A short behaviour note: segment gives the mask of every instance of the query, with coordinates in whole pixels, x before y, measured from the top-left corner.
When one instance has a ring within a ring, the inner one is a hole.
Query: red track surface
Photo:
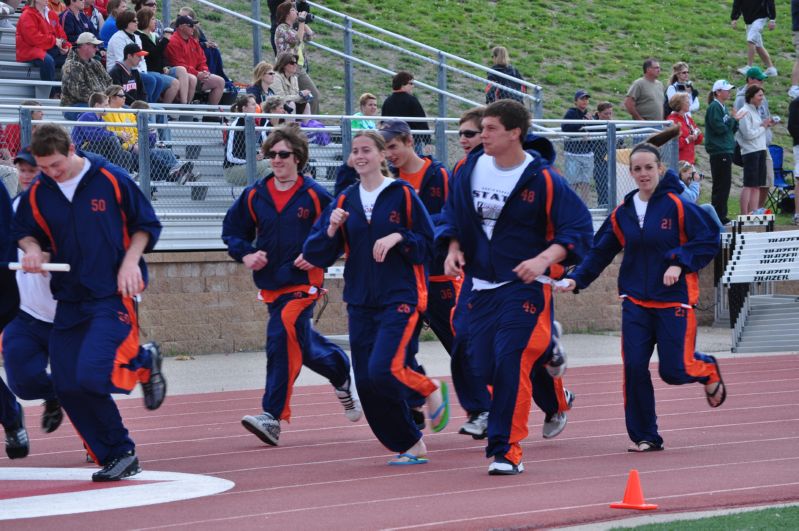
[[[716,411],[707,406],[701,385],[667,386],[656,377],[659,422],[667,451],[647,454],[629,454],[623,416],[620,367],[573,368],[567,373],[566,385],[578,395],[565,432],[548,442],[540,437],[542,414],[535,410],[530,417],[530,436],[524,444],[526,473],[513,477],[488,477],[482,442],[455,433],[465,417],[456,405],[450,425],[443,433],[426,435],[430,464],[400,468],[385,465],[391,455],[375,440],[365,422],[348,423],[329,386],[296,388],[292,406],[295,419],[283,428],[280,447],[266,447],[239,425],[241,416],[259,411],[260,390],[169,397],[160,411],[148,413],[137,400],[120,402],[144,469],[213,475],[236,482],[235,488],[216,496],[121,510],[0,522],[4,530],[171,528],[198,529],[348,529],[413,528],[480,529],[502,527],[550,527],[638,516],[636,511],[610,509],[607,504],[621,499],[630,468],[638,468],[646,500],[660,505],[659,513],[701,510],[799,500],[799,355],[728,360],[722,363],[728,390],[728,401]],[[20,461],[0,460],[0,467],[81,467],[84,456],[81,443],[67,423],[50,437],[32,428],[32,456]],[[30,495],[29,482],[9,483],[19,496]],[[41,411],[35,407],[27,412],[30,426]]]

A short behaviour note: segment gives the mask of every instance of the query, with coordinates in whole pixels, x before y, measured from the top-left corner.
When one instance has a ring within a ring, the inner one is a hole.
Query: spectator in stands
[[[103,42],[89,32],[80,34],[62,70],[62,87],[61,106],[72,107],[86,107],[92,93],[104,91],[111,83],[111,78],[101,63],[95,57],[98,47]],[[76,112],[65,112],[64,117],[68,120],[76,120],[80,113]]]
[[[137,68],[147,54],[136,43],[131,43],[125,46],[123,53],[124,61],[116,63],[109,73],[113,83],[121,86],[125,94],[125,104],[129,106],[136,100],[146,101],[147,97],[143,82],[140,74]]]
[[[65,0],[67,9],[60,14],[60,22],[70,43],[74,44],[80,34],[84,32],[90,32],[96,36],[99,34],[99,29],[93,25],[92,21],[84,12],[84,0]]]
[[[482,131],[482,124],[481,124],[484,108],[483,106],[470,109],[461,116],[459,123],[458,139],[465,156],[472,152],[477,147],[482,145],[482,140],[480,134]],[[450,175],[454,176],[457,166],[452,171]]]
[[[12,29],[15,27],[9,19],[8,17],[12,16],[18,8],[22,0],[7,0],[4,2],[0,2],[0,28]],[[274,24],[272,28],[274,32]]]
[[[412,94],[414,86],[414,76],[407,71],[399,71],[392,79],[392,94],[384,100],[381,111],[382,117],[399,117],[403,118],[412,117],[426,117],[425,112],[417,98]],[[417,153],[421,153],[425,144],[429,142],[430,138],[429,134],[421,134],[417,133],[414,135],[415,141],[415,146]],[[430,130],[426,121],[406,121],[412,130]]]
[[[725,103],[729,98],[731,89],[736,88],[726,80],[721,79],[715,82],[708,96],[708,106],[705,116],[705,149],[709,156],[712,181],[711,202],[723,224],[730,222],[727,216],[727,205],[731,186],[732,166],[732,161],[735,145],[734,135],[738,127],[738,120],[743,113],[739,112],[730,115]]]
[[[655,59],[650,57],[643,62],[643,76],[634,81],[628,90],[624,103],[626,109],[635,120],[663,120],[663,107],[664,91],[662,83],[658,79],[661,70],[659,62]]]
[[[271,86],[275,95],[280,96],[292,110],[292,112],[299,114],[308,114],[310,111],[309,99],[312,95],[309,90],[300,90],[298,85],[297,76],[298,65],[296,56],[285,52],[278,55],[276,62],[275,69],[277,73],[275,81]]]
[[[486,87],[486,103],[489,104],[500,99],[512,99],[523,103],[523,97],[517,94],[511,93],[501,88],[501,85],[520,92],[526,92],[526,87],[518,83],[499,76],[491,72],[488,76],[488,80],[499,85],[489,84]],[[518,70],[510,64],[508,50],[502,46],[497,46],[492,49],[492,58],[493,62],[492,69],[503,74],[511,76],[518,79],[524,79]]]
[[[681,159],[678,164],[679,168],[679,176],[683,191],[680,195],[682,199],[693,203],[697,203],[701,192],[701,182],[703,177],[696,169],[692,163]],[[715,210],[711,204],[706,203],[699,205],[715,223],[720,228],[724,227]]]
[[[690,73],[689,65],[685,62],[679,61],[672,66],[672,75],[669,82],[669,86],[666,89],[665,97],[667,106],[671,97],[678,92],[685,92],[691,95],[690,106],[688,116],[693,112],[699,111],[700,106],[698,90],[694,88],[691,80],[689,79]],[[668,115],[672,109],[664,109],[666,115]]]
[[[776,8],[774,0],[734,0],[731,15],[731,25],[733,29],[737,29],[737,21],[743,15],[747,33],[747,65],[739,69],[740,74],[745,74],[753,65],[755,51],[768,69],[764,72],[768,76],[777,76],[778,72],[773,63],[768,52],[764,46],[762,32],[766,25],[770,31],[775,29]]]
[[[794,50],[794,60],[791,77],[791,87],[789,88],[788,95],[792,100],[799,97],[799,0],[791,0],[791,8],[792,30]]]
[[[156,17],[157,8],[157,4],[156,0],[134,0],[134,9],[137,14],[143,10],[149,10],[153,12],[154,26],[152,32],[158,40],[163,37],[164,23]]]
[[[86,15],[97,30],[98,39],[100,31],[104,24],[105,20],[105,16],[98,7],[97,0],[84,0],[84,14]]]
[[[32,4],[25,7],[17,23],[16,40],[16,60],[20,62],[27,62],[40,69],[40,78],[44,81],[54,81],[56,77],[56,68],[60,68],[64,63],[71,45],[56,17],[52,23],[47,14],[47,0],[33,0]],[[55,86],[51,91],[51,97],[58,91]]]
[[[762,87],[757,85],[750,85],[745,92],[745,104],[742,110],[747,112],[739,119],[739,129],[735,136],[740,148],[743,161],[743,187],[741,191],[741,214],[748,214],[760,208],[759,203],[761,191],[765,186],[767,169],[767,144],[766,140],[768,130],[774,122],[770,117],[763,119],[758,110],[765,97]]]
[[[213,41],[209,40],[199,25],[199,20],[194,10],[189,7],[183,7],[178,11],[178,16],[185,16],[191,19],[194,23],[194,34],[198,41],[205,55],[209,72],[220,77],[225,81],[226,85],[233,89],[233,84],[224,72],[223,58],[217,44]]]
[[[13,166],[13,159],[20,150],[21,138],[21,129],[18,123],[6,124],[5,128],[0,127],[0,158],[11,161]],[[44,115],[43,111],[31,109],[31,119],[35,121],[42,120]],[[41,103],[35,100],[23,100],[19,105],[26,106],[41,106]],[[32,124],[32,132],[38,128],[38,124]]]
[[[274,82],[276,77],[276,73],[273,65],[265,61],[261,61],[254,67],[252,77],[252,85],[246,88],[246,93],[254,95],[257,103],[262,106],[268,97],[274,95],[275,93],[271,86]]]
[[[262,107],[262,112],[268,114],[287,114],[285,102],[280,96],[269,96],[265,101]],[[279,119],[275,121],[271,118],[266,121],[266,126],[273,127],[279,126],[285,122],[285,119]]]
[[[565,162],[565,169],[564,176],[571,187],[575,190],[582,201],[588,205],[590,195],[590,178],[594,172],[594,164],[593,141],[585,138],[568,137],[564,142]],[[574,106],[568,109],[563,118],[565,120],[592,120],[593,116],[589,114],[588,108],[590,96],[586,90],[578,90],[574,97]],[[584,125],[578,124],[561,124],[562,131],[572,133],[584,131]]]
[[[100,35],[99,37],[103,42],[106,48],[107,47],[110,39],[118,30],[116,22],[116,17],[120,14],[128,10],[127,0],[109,0],[107,4],[107,15],[104,23],[100,30]]]
[[[308,73],[308,63],[304,47],[304,42],[312,38],[313,32],[306,23],[307,12],[298,13],[293,2],[287,0],[277,7],[277,20],[278,26],[275,32],[275,44],[278,55],[287,52],[297,57],[298,66],[297,71],[297,80],[300,91],[309,91],[313,96],[309,99],[311,106],[310,114],[319,114],[320,93]],[[295,31],[294,27],[295,23],[299,24]]]
[[[230,130],[227,135],[223,168],[225,179],[234,186],[247,186],[248,179],[247,170],[245,134],[244,130]],[[251,94],[240,95],[230,109],[232,113],[255,113],[257,105],[255,97]],[[256,150],[256,181],[269,173],[269,164],[265,159],[261,149]],[[244,127],[245,116],[240,116],[235,119],[233,126]],[[263,140],[259,140],[259,146]]]
[[[150,151],[150,181],[163,181],[176,182],[181,185],[197,180],[197,176],[193,173],[194,163],[190,161],[178,161],[172,150],[170,148],[158,143],[158,133],[154,130],[150,129],[148,132],[148,140]],[[132,103],[130,109],[151,109],[147,102],[138,100]]]
[[[119,111],[103,113],[104,122],[126,124],[119,126],[109,126],[109,130],[120,136],[122,140],[122,147],[137,157],[140,149],[140,142],[149,142],[150,148],[150,177],[152,181],[179,181],[183,185],[189,177],[193,168],[179,163],[171,150],[157,147],[155,135],[150,135],[145,139],[140,139],[138,129],[136,125],[136,115],[129,112],[122,112],[125,96],[121,86],[117,85],[112,85],[107,88],[105,93],[109,98],[108,106],[112,109],[119,109]]]
[[[762,87],[764,82],[767,78],[766,74],[758,67],[753,67],[746,71],[746,85],[737,92],[735,100],[733,104],[734,109],[738,110],[742,109],[745,103],[745,93],[748,88],[752,86],[757,86]],[[774,178],[773,161],[767,148],[766,153],[766,180],[764,185],[759,192],[758,204],[758,208],[764,208],[768,195],[768,191],[774,186]],[[757,110],[762,120],[771,118],[769,107],[768,100],[764,95],[762,103],[757,106]],[[773,134],[771,128],[766,128],[766,147],[772,143]]]
[[[360,95],[359,102],[360,111],[353,116],[376,116],[378,111],[377,97],[369,92]],[[377,128],[375,120],[371,119],[360,119],[351,121],[351,129],[354,131],[368,129],[375,129]]]
[[[594,182],[597,195],[597,206],[603,208],[608,206],[609,177],[608,170],[608,147],[606,141],[599,141],[594,144]],[[613,120],[613,104],[606,101],[598,104],[595,114],[593,119],[607,121]],[[622,145],[623,139],[617,140],[617,148]]]
[[[62,0],[48,0],[47,5],[47,10],[54,12],[57,17],[66,10],[66,6]]]
[[[793,146],[792,151],[794,159],[794,168],[793,170],[795,187],[794,194],[794,204],[793,225],[799,225],[799,94],[791,100],[789,105],[787,129],[791,137]],[[792,15],[794,4],[792,1]],[[799,16],[799,9],[797,9],[797,16]]]
[[[145,59],[147,71],[161,73],[177,79],[178,83],[178,91],[176,103],[186,104],[190,102],[196,90],[197,80],[195,76],[190,76],[184,66],[168,66],[165,62],[164,55],[165,49],[173,32],[172,28],[161,37],[157,36],[155,13],[152,9],[145,7],[136,12],[138,30],[136,34],[140,38],[143,50],[149,52]]]
[[[111,0],[86,0],[87,5],[92,4],[99,12],[103,18],[106,18],[108,14],[108,6]]]
[[[124,168],[130,172],[138,171],[138,157],[122,147],[123,137],[113,132],[104,126],[90,125],[81,125],[73,127],[71,135],[74,145],[81,150],[99,154],[115,164]],[[102,109],[109,107],[109,98],[104,92],[96,92],[91,95],[88,102],[91,109],[97,109],[82,113],[78,118],[78,122],[91,123],[104,123]],[[123,139],[130,140],[126,134]]]
[[[690,115],[688,111],[691,105],[691,95],[686,92],[680,92],[674,94],[669,100],[669,105],[672,111],[667,119],[680,126],[680,133],[678,141],[679,160],[686,161],[691,164],[695,164],[695,146],[701,144],[704,138],[702,133]]]
[[[197,39],[194,35],[194,22],[191,18],[184,16],[178,16],[176,20],[176,34],[171,37],[165,49],[164,56],[167,63],[173,66],[183,66],[189,74],[196,77],[198,86],[203,90],[209,90],[208,104],[215,105],[221,100],[225,87],[224,79],[210,72],[207,64],[205,55]]]
[[[106,63],[106,67],[109,71],[115,64],[124,60],[123,51],[126,45],[134,43],[141,47],[141,39],[136,33],[138,29],[138,24],[135,12],[127,11],[118,15],[116,22],[119,29],[111,38],[108,45]],[[147,101],[153,102],[162,101],[166,103],[172,103],[178,94],[179,86],[177,79],[158,72],[148,72],[146,63],[142,62],[137,67],[141,75],[147,95]]]
[[[277,49],[275,41],[275,34],[278,23],[277,20],[277,10],[278,6],[286,0],[267,0],[268,7],[270,12],[270,42],[275,56],[279,55],[278,54]]]

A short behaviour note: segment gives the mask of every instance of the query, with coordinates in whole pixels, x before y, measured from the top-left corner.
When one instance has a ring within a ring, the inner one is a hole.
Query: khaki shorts
[[[774,169],[773,160],[768,149],[766,149],[766,182],[762,187],[770,189],[774,186]]]
[[[746,26],[747,30],[747,42],[751,43],[760,48],[764,48],[762,33],[764,28],[768,22],[767,18],[756,19],[752,24]]]

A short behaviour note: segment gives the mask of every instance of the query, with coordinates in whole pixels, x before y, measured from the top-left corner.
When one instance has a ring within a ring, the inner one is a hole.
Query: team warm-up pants
[[[139,331],[133,299],[126,297],[114,296],[103,299],[78,302],[59,302],[50,341],[50,354],[52,377],[60,402],[85,444],[90,454],[98,464],[105,464],[129,451],[133,451],[135,446],[124,425],[111,393],[129,393],[139,381],[149,382],[152,360],[149,352],[139,348]]]
[[[554,313],[551,286],[513,282],[494,289],[473,292],[469,314],[470,350],[486,382],[493,385],[493,397],[489,412],[487,457],[501,456],[516,464],[520,463],[522,455],[520,443],[528,434],[528,418],[533,400],[548,415],[567,410],[562,379],[553,379],[547,372],[544,366],[551,348],[551,332]]]
[[[266,345],[267,369],[265,390],[262,401],[263,410],[279,420],[291,420],[290,402],[294,382],[298,376],[303,365],[326,378],[336,387],[344,385],[349,376],[350,368],[349,360],[343,350],[315,331],[310,324],[313,310],[318,294],[310,294],[299,291],[284,294],[268,305],[270,316],[266,329]]]
[[[407,347],[416,327],[419,316],[415,306],[403,303],[397,303],[380,308],[348,305],[350,343],[355,380],[365,416],[373,432],[381,443],[392,451],[403,452],[411,448],[422,436],[412,419],[408,403],[429,395],[437,389],[434,382],[407,365]]]
[[[56,399],[56,394],[50,375],[46,372],[49,360],[49,345],[50,335],[53,327],[51,323],[39,320],[24,311],[20,310],[16,318],[8,324],[3,333],[2,347],[9,388],[22,400],[51,400]]]
[[[470,414],[485,412],[490,409],[491,398],[484,379],[480,376],[472,354],[469,349],[470,336],[468,323],[469,315],[468,308],[472,295],[471,286],[472,288],[471,278],[467,276],[464,280],[454,308],[452,314],[452,326],[454,337],[451,355],[451,372],[456,393],[460,404]]]
[[[21,407],[13,394],[2,379],[0,377],[0,424],[6,427],[15,426],[19,418]]]
[[[626,427],[631,440],[636,443],[647,441],[660,445],[664,441],[658,433],[654,391],[649,370],[650,359],[657,344],[660,376],[667,384],[678,385],[698,382],[704,384],[719,381],[717,369],[709,356],[695,351],[696,329],[696,317],[694,308],[680,306],[660,308],[646,307],[625,299],[622,304],[622,352],[624,367],[624,400]]]

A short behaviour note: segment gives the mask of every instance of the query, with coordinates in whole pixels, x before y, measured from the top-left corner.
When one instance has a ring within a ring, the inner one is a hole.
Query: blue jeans
[[[147,96],[147,102],[152,103],[157,102],[160,98],[162,94],[171,83],[174,78],[162,74],[150,72],[142,72],[140,73]]]
[[[65,54],[61,54],[58,48],[55,46],[48,50],[43,59],[36,59],[29,61],[32,65],[40,68],[40,79],[43,81],[51,81],[55,80],[55,69],[64,65],[67,56]]]
[[[150,154],[151,172],[151,181],[162,181],[167,180],[169,172],[178,162],[175,156],[171,150],[163,148],[151,148]]]
[[[65,120],[73,121],[77,121],[82,112],[73,112],[69,111],[63,113]],[[88,104],[79,102],[69,105],[72,107],[87,107],[88,109]]]

